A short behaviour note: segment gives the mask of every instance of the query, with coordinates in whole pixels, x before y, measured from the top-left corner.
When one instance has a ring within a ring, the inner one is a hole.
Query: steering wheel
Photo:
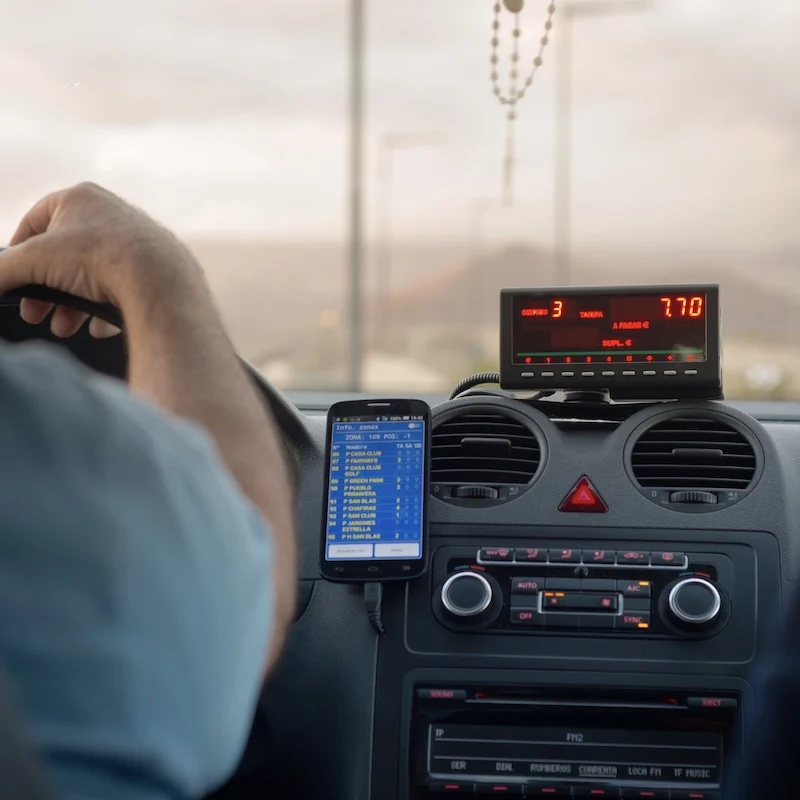
[[[32,340],[45,340],[65,348],[86,365],[103,374],[126,381],[128,361],[123,316],[119,309],[108,303],[97,303],[62,291],[39,285],[29,285],[0,296],[0,339],[15,343]],[[87,324],[75,336],[65,339],[54,336],[49,328],[49,317],[36,326],[26,323],[18,313],[22,298],[30,298],[78,310],[103,320],[121,329],[123,334],[104,339],[96,339],[89,334]],[[291,465],[295,473],[300,451],[309,446],[310,441],[303,417],[282,393],[273,387],[251,363],[240,357],[244,369],[249,374],[274,416],[290,457]]]

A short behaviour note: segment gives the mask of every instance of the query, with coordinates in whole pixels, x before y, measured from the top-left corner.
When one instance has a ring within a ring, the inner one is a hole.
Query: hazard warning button
[[[561,504],[559,508],[560,512],[591,513],[606,513],[609,509],[587,477],[583,476],[570,491]]]

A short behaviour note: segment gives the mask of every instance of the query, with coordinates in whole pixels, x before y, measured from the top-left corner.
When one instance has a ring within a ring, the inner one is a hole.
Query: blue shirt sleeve
[[[223,466],[209,437],[197,427],[167,416],[132,396],[123,385],[100,377],[41,345],[0,349],[0,653],[15,686],[17,700],[31,739],[42,755],[57,797],[64,800],[145,800],[200,797],[228,779],[243,752],[258,696],[274,607],[270,591],[270,538],[264,524]]]

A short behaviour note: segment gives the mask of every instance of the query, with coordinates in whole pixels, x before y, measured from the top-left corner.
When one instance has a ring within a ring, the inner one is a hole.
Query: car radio
[[[578,631],[591,635],[702,639],[717,635],[730,619],[731,604],[732,566],[729,557],[719,553],[682,552],[631,547],[622,551],[596,543],[592,549],[582,549],[578,543],[561,542],[559,547],[505,547],[501,546],[441,548],[437,555],[433,612],[440,623],[454,631],[513,634],[573,635]]]
[[[500,336],[500,386],[507,390],[591,390],[608,392],[613,399],[720,399],[722,395],[720,349],[719,289],[717,285],[676,286],[563,289],[506,289],[501,291]]]
[[[736,693],[661,689],[584,688],[480,683],[458,683],[418,683],[414,689],[410,731],[412,797],[416,800],[440,797],[445,794],[519,796],[549,798],[648,798],[652,800],[714,800],[720,797],[725,758],[738,746],[733,736],[739,721],[741,699]]]

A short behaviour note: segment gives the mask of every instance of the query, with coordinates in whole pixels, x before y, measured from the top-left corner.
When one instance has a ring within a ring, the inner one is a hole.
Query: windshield
[[[0,62],[0,221],[9,236],[27,207],[46,192],[83,180],[95,180],[145,209],[184,238],[202,262],[238,349],[283,389],[359,389],[374,393],[440,393],[468,374],[497,367],[498,292],[504,286],[719,282],[722,288],[726,396],[734,398],[800,399],[800,92],[800,4],[795,0],[554,0],[502,0],[260,0],[4,0]]]

